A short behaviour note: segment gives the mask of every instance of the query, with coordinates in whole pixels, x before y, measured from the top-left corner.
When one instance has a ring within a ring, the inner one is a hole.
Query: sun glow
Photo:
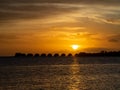
[[[79,47],[79,45],[73,45],[71,46],[73,50],[77,50]]]

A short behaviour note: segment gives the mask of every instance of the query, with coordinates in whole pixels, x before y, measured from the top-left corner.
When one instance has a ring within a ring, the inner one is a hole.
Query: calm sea
[[[70,63],[66,63],[65,65],[66,60],[60,61],[56,61],[54,57],[54,60],[52,60],[52,62],[47,61],[47,63],[41,64],[40,63],[35,65],[24,65],[26,64],[20,65],[5,65],[0,66],[0,90],[120,90],[120,64],[114,63],[80,63],[80,59],[72,58],[73,60],[70,61]],[[55,65],[54,61],[56,62],[64,62],[62,63],[56,63]],[[42,59],[46,62],[46,58]],[[92,58],[87,58],[88,60],[91,59],[92,61]],[[108,58],[102,58],[102,60],[106,59]],[[111,59],[115,59],[116,61],[116,57]],[[120,58],[117,58],[117,60],[120,60]],[[50,63],[52,64],[48,64],[48,62]],[[100,58],[95,58],[98,59]]]

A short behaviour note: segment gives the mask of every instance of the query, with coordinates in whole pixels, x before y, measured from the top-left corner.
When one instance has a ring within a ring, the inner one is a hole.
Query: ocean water
[[[0,90],[120,90],[120,64],[114,63],[93,63],[85,64],[81,63],[80,65],[80,60],[73,58],[73,60],[68,64],[59,63],[55,64],[50,63],[52,64],[45,64],[23,65],[9,65],[3,66],[5,65],[0,66]]]

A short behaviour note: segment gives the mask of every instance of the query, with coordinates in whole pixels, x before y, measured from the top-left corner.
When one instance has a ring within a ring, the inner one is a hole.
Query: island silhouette
[[[120,57],[120,51],[101,51],[96,53],[95,53],[81,52],[77,53],[74,55],[71,54],[73,53],[69,53],[67,56],[65,53],[59,54],[57,53],[53,54],[49,53],[49,54],[44,53],[40,54],[38,53],[34,54],[30,53],[27,54],[18,52],[16,53],[15,53],[14,57]]]
[[[39,53],[34,54],[30,53],[27,54],[19,52],[15,53],[15,55],[13,56],[0,57],[0,66],[9,66],[13,65],[11,66],[28,65],[68,65],[73,63],[75,59],[75,62],[76,60],[78,64],[119,64],[120,62],[120,51],[101,51],[96,53],[80,52],[73,55],[72,53],[66,54],[64,53],[60,54],[56,53],[52,54],[53,53],[47,53],[49,54],[43,53],[39,54]]]

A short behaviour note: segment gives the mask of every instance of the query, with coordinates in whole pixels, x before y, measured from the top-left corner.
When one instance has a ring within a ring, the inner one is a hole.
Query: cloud
[[[0,42],[10,42],[8,41],[19,39],[19,37],[18,36],[14,34],[11,34],[7,33],[9,34],[4,34],[0,33]]]
[[[120,21],[120,6],[116,4],[120,4],[116,1],[118,0],[70,0],[71,1],[63,0],[17,0],[0,0],[0,31],[13,31],[13,30],[21,32],[24,31],[28,32],[33,31],[37,32],[39,31],[41,32],[46,31],[50,32],[51,31],[59,31],[72,32],[71,38],[74,38],[74,33],[78,33],[77,34],[78,35],[75,34],[75,38],[77,37],[81,37],[81,33],[80,35],[79,32],[83,31],[86,32],[95,31],[99,33],[100,32],[108,31],[109,32],[117,32],[120,28],[119,29]],[[94,39],[98,39],[100,38],[92,34],[91,38]],[[91,35],[85,34],[87,38],[88,37]],[[105,6],[108,5],[107,7]],[[114,26],[117,25],[119,26]]]
[[[28,33],[0,33],[0,42],[3,43],[10,43],[10,44],[12,43],[23,42],[21,43],[25,42],[23,43],[31,41],[32,39],[36,37],[35,33],[30,33],[32,32]]]
[[[40,4],[42,3],[36,4],[38,3],[32,4],[33,3],[27,4],[22,3],[24,4],[22,4],[18,3],[16,4],[10,4],[12,5],[8,4],[2,5],[0,7],[0,20],[7,21],[12,20],[23,19],[21,20],[28,19],[40,19],[47,18],[53,16],[60,15],[58,14],[73,12],[71,11],[75,10],[75,8],[71,6],[67,5],[69,6],[66,5],[66,6],[63,4],[52,4],[44,3]]]
[[[0,3],[79,3],[92,4],[112,4],[113,5],[114,4],[118,4],[120,1],[116,0],[68,0],[70,1],[66,0],[0,0]]]
[[[116,43],[120,42],[120,34],[114,34],[116,35],[112,35],[108,37],[108,41],[111,42]]]
[[[94,52],[92,53],[96,52],[107,51],[119,50],[117,49],[109,48],[105,47],[107,48],[101,47],[94,48],[90,47],[91,48],[87,48],[83,49],[83,51],[88,52]]]
[[[116,9],[110,9],[112,8],[104,10],[104,13],[102,13],[98,16],[96,18],[103,22],[111,24],[116,24],[120,25],[120,9],[117,9],[117,6]]]
[[[0,39],[16,39],[18,37],[16,35],[6,34],[2,35],[4,34],[0,34]]]
[[[116,6],[117,5],[119,1],[117,0],[68,0],[70,1],[64,0],[0,0],[0,22],[2,23],[7,22],[13,20],[17,20],[34,19],[41,19],[50,18],[54,18],[60,15],[66,15],[66,17],[72,18],[76,17],[83,18],[81,17],[92,18],[96,18],[104,19],[107,23],[108,21],[113,22],[119,22],[115,19],[107,18],[106,17],[105,15],[105,19],[102,17],[104,17],[103,12],[104,13],[109,14],[105,12],[107,12],[114,8],[116,11],[116,9],[120,7],[118,6],[120,5]],[[120,10],[118,9],[118,13],[117,15],[118,17],[120,13],[119,12]],[[107,4],[108,6],[109,7],[105,7],[104,4]],[[111,15],[110,13],[109,16]],[[101,16],[102,14],[103,16]],[[109,6],[110,5],[112,6]],[[79,15],[81,16],[78,16]]]
[[[54,27],[50,29],[53,31],[60,31],[69,32],[67,31],[72,32],[79,32],[84,30],[85,28],[86,27],[74,26],[63,26],[61,27]]]
[[[49,32],[48,35],[46,35],[48,39],[52,38],[54,39],[55,38],[61,40],[72,41],[83,42],[81,41],[85,42],[83,41],[87,42],[86,41],[88,42],[92,40],[93,41],[99,40],[102,38],[100,37],[99,37],[97,33],[85,32],[86,31],[72,32],[68,31],[70,32],[62,31],[54,31],[50,34]],[[53,36],[50,36],[51,35]],[[48,37],[49,37],[50,38],[48,38]]]

